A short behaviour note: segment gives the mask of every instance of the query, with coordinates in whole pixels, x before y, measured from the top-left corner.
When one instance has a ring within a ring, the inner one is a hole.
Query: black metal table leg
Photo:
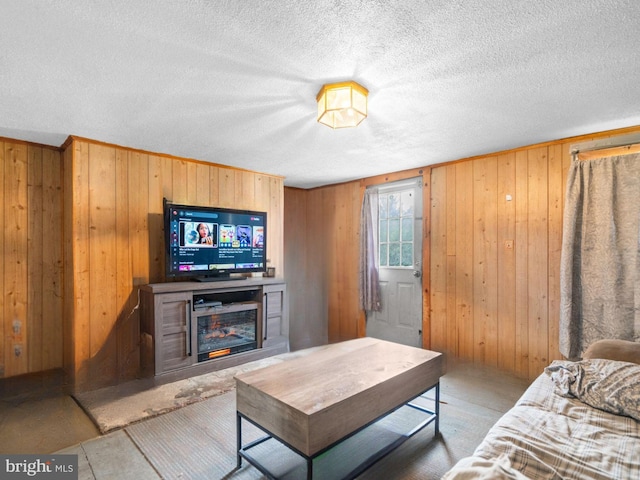
[[[436,415],[434,423],[435,436],[439,435],[439,430],[440,408],[440,386],[439,382],[438,382],[435,387],[435,415]]]
[[[237,435],[237,469],[241,468],[242,462],[242,458],[240,454],[241,448],[242,448],[241,429],[241,417],[239,413],[237,413],[237,421],[236,425]]]

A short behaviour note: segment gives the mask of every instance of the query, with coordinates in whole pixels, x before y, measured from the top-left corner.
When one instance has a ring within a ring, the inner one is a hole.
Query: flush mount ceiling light
[[[352,80],[346,82],[327,84],[323,85],[316,98],[318,105],[318,114],[317,121],[334,129],[341,128],[354,127],[360,124],[367,116],[367,102],[368,90]]]

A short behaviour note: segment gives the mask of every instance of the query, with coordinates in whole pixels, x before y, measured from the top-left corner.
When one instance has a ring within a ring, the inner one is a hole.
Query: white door
[[[422,347],[422,265],[422,178],[418,177],[378,187],[379,197],[379,243],[378,248],[382,311],[378,312],[367,312],[367,336],[378,338],[416,347]]]

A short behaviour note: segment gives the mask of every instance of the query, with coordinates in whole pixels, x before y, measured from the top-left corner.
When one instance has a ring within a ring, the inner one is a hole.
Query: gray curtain
[[[578,359],[590,344],[601,339],[621,339],[640,342],[640,153],[583,161],[574,158],[568,176],[565,206],[561,263],[560,334],[559,342],[560,352],[567,358],[573,360]]]
[[[361,246],[360,251],[359,273],[360,293],[360,307],[367,311],[381,311],[381,306],[378,267],[378,257],[377,253],[378,237],[378,192],[376,188],[368,188],[365,192],[362,206],[360,228],[360,242]]]

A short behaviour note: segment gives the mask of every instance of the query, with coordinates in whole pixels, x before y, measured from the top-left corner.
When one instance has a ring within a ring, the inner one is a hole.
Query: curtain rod
[[[570,146],[570,154],[576,154],[620,147],[631,147],[636,144],[640,144],[640,133],[635,133],[616,137],[614,137],[601,139],[588,142],[584,142],[576,144]]]
[[[590,160],[598,158],[604,158],[608,157],[640,153],[640,142],[635,144],[613,147],[611,147],[585,151],[580,152],[576,151],[573,155],[577,157],[578,160]]]

